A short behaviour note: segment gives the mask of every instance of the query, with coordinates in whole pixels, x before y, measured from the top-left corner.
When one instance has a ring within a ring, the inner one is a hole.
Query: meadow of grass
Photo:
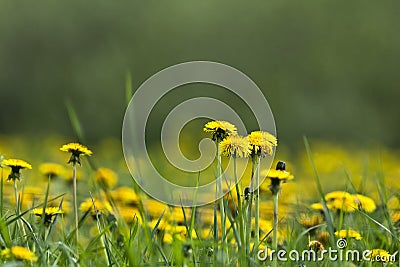
[[[60,151],[60,147],[69,141],[57,136],[33,139],[15,136],[0,136],[1,159],[19,158],[27,162],[33,167],[20,170],[21,179],[8,179],[12,169],[5,163],[1,165],[0,263],[4,266],[148,266],[311,266],[374,266],[399,265],[399,255],[394,262],[381,262],[365,260],[333,261],[327,257],[318,262],[311,262],[304,259],[284,261],[258,260],[259,250],[271,249],[294,250],[302,251],[313,250],[320,256],[323,249],[337,249],[337,239],[344,238],[348,244],[342,251],[355,250],[359,251],[370,250],[379,255],[395,254],[399,250],[400,198],[400,153],[383,147],[366,148],[320,141],[305,141],[305,148],[295,153],[286,150],[283,143],[275,158],[286,161],[287,171],[293,174],[294,180],[282,181],[275,196],[271,191],[271,179],[265,179],[257,193],[247,195],[252,175],[251,160],[240,182],[215,205],[211,204],[195,208],[172,207],[156,201],[141,191],[127,169],[118,140],[107,139],[95,144],[87,144],[93,155],[80,156],[81,164],[76,164],[78,218],[78,230],[75,226],[73,192],[73,164],[67,164],[71,154]],[[268,170],[259,169],[262,178],[268,175]],[[278,219],[274,224],[274,213]],[[226,159],[222,157],[221,167]],[[278,161],[273,163],[274,170]]]

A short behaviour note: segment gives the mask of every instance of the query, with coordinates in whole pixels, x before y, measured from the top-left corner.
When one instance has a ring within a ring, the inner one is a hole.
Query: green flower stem
[[[233,157],[234,163],[234,175],[236,191],[237,195],[238,207],[238,215],[237,213],[239,224],[240,244],[239,243],[240,248],[244,243],[245,239],[244,232],[243,213],[243,208],[241,198],[240,190],[241,186],[240,187],[237,175],[237,162],[236,156]]]
[[[250,194],[248,197],[247,216],[246,239],[246,255],[248,258],[248,266],[250,263],[250,249],[251,231],[252,213],[252,209],[254,193],[254,179],[256,164],[256,160],[255,156],[252,156],[252,169],[250,187]]]
[[[274,209],[273,216],[273,249],[277,251],[278,247],[278,191],[277,193],[273,194],[273,205]],[[278,266],[277,260],[274,258],[273,266]]]
[[[77,254],[78,256],[78,241],[79,237],[78,230],[78,217],[77,198],[77,179],[76,174],[77,172],[75,163],[71,164],[73,165],[73,199],[74,213],[74,217],[75,235],[75,239]]]
[[[218,197],[222,196],[222,195],[223,191],[222,184],[222,166],[220,148],[220,142],[218,139],[217,144],[217,176],[218,182],[217,180],[218,188]],[[226,218],[224,206],[224,201],[223,196],[219,200],[220,209],[221,223],[221,230],[222,236],[221,234],[223,248],[227,248],[226,241]]]
[[[13,183],[15,199],[16,203],[16,215],[19,216],[20,214],[20,203],[19,196],[18,192],[17,179],[13,179]],[[17,223],[18,227],[22,233],[24,237],[26,236],[26,232],[23,224],[21,220],[19,219],[18,218]]]
[[[260,197],[259,192],[260,192],[259,188],[259,184],[260,166],[260,158],[258,155],[256,160],[257,164],[256,167],[255,180],[256,178],[255,186],[257,187],[255,195],[255,244],[253,245],[258,246],[259,238],[259,215]]]
[[[240,238],[238,246],[240,251],[242,251],[241,249],[245,244],[245,234],[244,223],[243,208],[240,191],[241,185],[240,187],[237,175],[237,168],[236,155],[233,155],[234,165],[234,174],[235,184],[237,196],[238,206],[237,205],[238,211],[237,216],[237,220],[239,223],[239,236]],[[238,266],[244,266],[246,265],[245,258],[241,252],[240,255],[240,265]]]

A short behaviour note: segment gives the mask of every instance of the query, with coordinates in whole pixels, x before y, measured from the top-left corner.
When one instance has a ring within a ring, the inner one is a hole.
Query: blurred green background
[[[400,125],[399,107],[400,91],[400,17],[398,13],[400,1],[363,2],[365,1],[256,1],[249,2],[212,1],[73,1],[0,1],[0,134],[38,134],[57,133],[73,138],[74,135],[64,103],[68,99],[76,109],[85,131],[86,138],[92,142],[110,136],[120,137],[126,103],[125,94],[125,80],[128,71],[131,75],[134,89],[153,74],[170,65],[193,60],[209,60],[228,64],[242,71],[255,81],[265,94],[274,113],[280,142],[295,147],[302,143],[302,135],[317,139],[329,139],[340,142],[379,143],[394,147],[400,147],[398,136]],[[212,96],[229,102],[231,97],[222,90],[205,88],[169,96],[170,101],[164,101],[166,107],[197,95]],[[160,111],[160,118],[166,115]]]

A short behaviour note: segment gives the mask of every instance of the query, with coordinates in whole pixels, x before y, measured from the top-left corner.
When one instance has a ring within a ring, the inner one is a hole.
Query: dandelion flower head
[[[263,157],[267,155],[272,155],[273,151],[273,147],[277,147],[277,138],[268,132],[262,131],[252,131],[247,137],[250,144],[252,148],[252,155],[257,155]]]
[[[0,254],[2,257],[9,258],[13,257],[17,259],[18,260],[24,260],[29,261],[36,262],[38,258],[37,258],[33,252],[29,251],[30,250],[26,248],[21,246],[14,246],[10,248],[7,248],[1,251]]]
[[[228,136],[237,134],[237,127],[230,123],[229,122],[216,120],[217,121],[211,121],[205,124],[204,129],[202,129],[206,132],[209,132],[213,134],[212,138],[214,141],[218,141],[218,142],[224,139]]]
[[[70,163],[74,164],[78,163],[80,166],[80,156],[89,155],[89,156],[92,155],[92,151],[90,150],[85,146],[81,144],[77,143],[69,143],[64,145],[59,149],[62,151],[71,153],[71,156],[69,161],[67,162]]]
[[[108,168],[99,168],[96,172],[95,174],[96,182],[102,186],[103,186],[106,188],[113,188],[116,184],[118,180],[117,174],[115,172]]]
[[[20,180],[21,178],[20,170],[25,169],[32,169],[32,167],[30,164],[23,160],[17,159],[5,159],[3,160],[2,160],[1,164],[7,166],[11,168],[11,171],[9,175],[7,180]]]
[[[334,235],[340,238],[353,238],[357,240],[361,240],[362,239],[361,234],[354,230],[350,230],[351,229],[347,230],[343,230],[337,231],[333,234],[336,234]]]
[[[237,135],[233,135],[225,138],[220,144],[220,149],[222,154],[228,157],[232,156],[233,157],[241,157],[243,158],[248,157],[251,152],[251,147],[249,142],[248,139],[242,136]]]

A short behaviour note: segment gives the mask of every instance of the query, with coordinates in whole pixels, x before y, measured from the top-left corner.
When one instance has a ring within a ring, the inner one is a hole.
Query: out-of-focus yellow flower
[[[394,211],[396,212],[392,212],[391,215],[391,219],[394,224],[396,224],[400,222],[400,211]]]
[[[269,169],[271,170],[265,171],[262,174],[262,175],[270,179],[275,179],[279,180],[283,182],[286,182],[294,179],[294,176],[289,172],[281,170]]]
[[[72,184],[73,179],[72,172],[67,170],[65,170],[64,174],[60,176],[67,182],[69,183],[71,182]],[[82,172],[78,170],[76,172],[76,180],[78,181],[82,180]]]
[[[12,246],[14,247],[3,249],[0,253],[1,256],[5,258],[14,258],[18,260],[24,260],[29,261],[36,262],[38,259],[35,254],[28,249],[24,247],[20,246]]]
[[[400,203],[399,199],[395,196],[393,196],[388,200],[387,205],[388,209],[392,210],[396,210],[400,209]]]
[[[113,188],[116,184],[118,180],[117,174],[115,172],[108,168],[99,168],[96,172],[95,174],[96,182],[101,186],[105,188]]]
[[[138,197],[133,189],[128,187],[119,187],[111,191],[110,192],[111,196],[113,200],[122,205],[127,205],[136,206],[139,202],[139,201]]]
[[[170,217],[172,221],[178,224],[184,224],[185,222],[185,215],[186,217],[186,223],[189,223],[191,219],[191,214],[192,212],[190,208],[184,208],[185,213],[184,215],[183,211],[181,207],[172,207],[170,211]]]
[[[360,194],[356,194],[355,196],[354,194],[354,201],[357,206],[360,210],[363,210],[370,213],[375,211],[376,207],[376,205],[373,199],[366,196]]]
[[[30,208],[34,202],[35,203],[38,204],[43,196],[44,195],[43,188],[31,186],[25,186],[20,194],[20,196],[21,196],[19,200],[20,203],[22,208],[25,209]],[[11,198],[11,203],[16,204],[15,202],[15,198]]]
[[[325,195],[325,200],[328,201],[333,201],[337,199],[352,199],[352,195],[350,193],[343,191],[334,191]]]
[[[6,159],[2,160],[1,164],[7,166],[11,168],[11,171],[9,175],[7,180],[13,180],[13,181],[17,180],[21,180],[21,175],[20,170],[25,169],[32,169],[32,167],[30,164],[23,160],[17,159]]]
[[[81,165],[80,158],[80,156],[91,155],[92,155],[93,152],[83,145],[78,143],[69,143],[64,145],[59,149],[62,151],[71,153],[71,156],[68,162],[68,163],[72,163],[74,166],[77,162],[80,166]]]
[[[336,237],[343,238],[353,238],[357,240],[361,240],[362,239],[361,234],[354,230],[350,230],[350,229],[348,230],[343,230],[337,231],[334,233]]]
[[[179,240],[184,241],[188,239],[189,237],[188,228],[187,230],[186,226],[180,225],[166,225],[163,240],[164,243],[171,243],[174,239],[174,238]],[[191,234],[192,238],[197,238],[197,235],[195,230],[193,228]]]
[[[354,194],[354,195],[344,191],[334,191],[325,195],[325,198],[328,204],[330,204],[333,210],[340,210],[344,212],[353,212],[358,209],[363,210],[367,212],[371,212],[375,211],[376,207],[374,200],[366,196],[359,194]]]
[[[169,207],[165,204],[161,202],[151,199],[149,199],[144,203],[145,209],[149,214],[152,218],[158,219],[163,213],[164,211],[164,217],[169,217]]]
[[[344,212],[354,212],[357,208],[357,204],[356,204],[353,196],[351,194],[349,198],[338,198],[328,203],[332,204],[332,210],[340,210]]]
[[[158,229],[160,230],[165,228],[167,224],[168,224],[164,218],[163,218],[159,221],[158,219],[154,219],[149,222],[148,225],[150,228],[150,229],[154,229],[156,226],[158,222],[157,230]]]
[[[314,203],[310,205],[311,208],[315,210],[321,211],[321,212],[323,211],[323,207],[322,203]],[[333,205],[331,203],[327,203],[327,207],[329,210],[333,210]]]
[[[251,147],[249,142],[248,139],[242,136],[237,135],[227,136],[224,140],[223,139],[220,143],[220,149],[222,154],[228,157],[241,157],[243,158],[248,157],[251,152]]]
[[[226,138],[228,136],[237,134],[237,130],[235,126],[229,122],[216,120],[217,121],[211,121],[205,124],[205,126],[203,130],[206,132],[210,132],[212,135],[212,139],[219,142]]]
[[[373,249],[366,255],[366,259],[367,257],[371,262],[375,262],[375,261],[384,263],[385,262],[389,262],[390,260],[391,255],[386,250],[380,249]]]
[[[269,220],[261,219],[260,217],[259,222],[259,229],[265,233],[266,234],[270,232],[273,228],[273,222]],[[252,223],[253,225],[253,221],[252,219]]]
[[[65,174],[66,170],[62,165],[55,163],[43,163],[39,165],[39,169],[40,173],[47,177],[53,178],[62,176]]]
[[[306,228],[310,228],[318,225],[322,223],[323,221],[323,217],[319,214],[314,214],[310,216],[309,216],[305,214],[301,214],[299,219],[299,223],[304,227]]]
[[[54,217],[59,214],[62,214],[63,212],[62,210],[57,207],[46,207],[45,210],[45,217],[44,221],[45,225],[47,225],[53,222]],[[42,218],[43,216],[43,208],[36,208],[32,210],[32,213]]]
[[[90,198],[89,198],[82,202],[79,208],[80,211],[84,213],[90,211],[93,216],[96,216],[96,214],[100,215],[103,214],[107,214],[112,210],[111,206],[108,202],[95,199],[94,201]]]
[[[255,131],[250,133],[247,137],[248,140],[251,146],[251,154],[253,155],[257,155],[263,157],[267,155],[272,155],[273,151],[273,147],[277,146],[277,138],[271,134],[267,132],[263,131]]]
[[[140,224],[142,222],[139,210],[137,208],[133,207],[121,206],[122,207],[118,207],[118,212],[122,219],[127,223],[131,223],[137,220],[138,220]]]

